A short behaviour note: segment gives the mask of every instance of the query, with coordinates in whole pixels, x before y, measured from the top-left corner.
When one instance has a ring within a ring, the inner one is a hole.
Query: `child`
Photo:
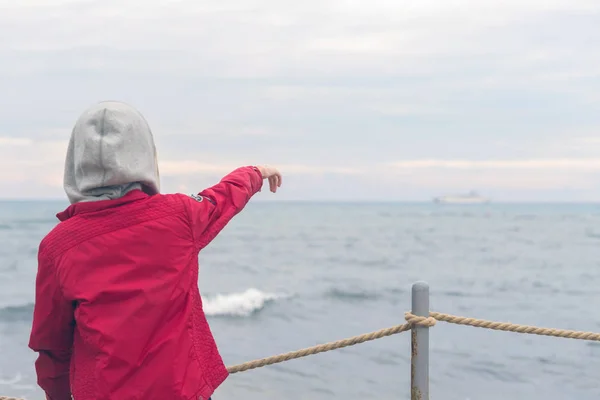
[[[64,188],[72,205],[56,216],[61,221],[42,241],[39,249],[34,316],[29,347],[40,354],[36,362],[38,383],[50,400],[134,400],[167,400],[184,399],[207,400],[228,375],[206,320],[198,287],[198,255],[262,187],[263,179],[268,179],[272,193],[281,185],[281,174],[272,167],[241,167],[223,178],[220,183],[193,196],[159,194],[159,177],[155,147],[151,130],[142,115],[128,105],[116,102],[103,102],[92,107],[79,118],[72,132],[65,165]]]

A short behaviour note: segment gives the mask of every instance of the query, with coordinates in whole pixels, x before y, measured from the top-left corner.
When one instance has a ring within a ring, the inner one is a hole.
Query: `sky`
[[[497,0],[366,0],[219,0],[0,0],[0,198],[63,199],[62,176],[67,143],[74,121],[87,107],[101,100],[122,100],[139,109],[150,123],[158,148],[163,192],[196,193],[239,165],[266,164],[277,166],[284,176],[283,186],[275,196],[265,191],[258,196],[265,200],[358,201],[429,201],[434,196],[475,191],[498,202],[531,201],[587,202],[600,200],[600,2],[596,0],[535,1]]]

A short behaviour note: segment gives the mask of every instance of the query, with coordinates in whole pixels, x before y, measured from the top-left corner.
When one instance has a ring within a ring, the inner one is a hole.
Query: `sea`
[[[210,325],[227,366],[405,323],[404,312],[411,309],[411,284],[423,280],[430,285],[431,310],[463,316],[538,326],[600,332],[600,204],[516,204],[448,205],[400,203],[287,203],[251,202],[201,254],[199,283]],[[600,343],[495,331],[441,323],[430,329],[430,398],[448,400],[495,400],[516,399],[541,400],[600,399]],[[391,337],[233,375],[216,392],[212,399],[303,399],[410,399],[410,332]],[[42,238],[57,222],[54,214],[64,208],[64,202],[0,202],[0,396],[13,396],[32,400],[45,398],[37,386],[34,368],[35,354],[27,348],[32,316],[37,247]]]

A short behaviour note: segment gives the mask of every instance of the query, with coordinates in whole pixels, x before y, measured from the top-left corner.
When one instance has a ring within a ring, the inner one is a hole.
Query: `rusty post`
[[[413,326],[411,332],[411,400],[429,400],[429,328],[422,326]],[[429,317],[429,285],[424,282],[416,282],[412,287],[412,313],[417,316]]]

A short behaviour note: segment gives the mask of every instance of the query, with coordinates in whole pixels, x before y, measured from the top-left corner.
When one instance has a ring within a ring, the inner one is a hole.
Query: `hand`
[[[281,186],[282,181],[282,177],[280,173],[276,168],[266,165],[262,166],[257,166],[257,167],[261,174],[263,179],[268,179],[270,187],[270,191],[274,193],[278,190],[276,189]]]

